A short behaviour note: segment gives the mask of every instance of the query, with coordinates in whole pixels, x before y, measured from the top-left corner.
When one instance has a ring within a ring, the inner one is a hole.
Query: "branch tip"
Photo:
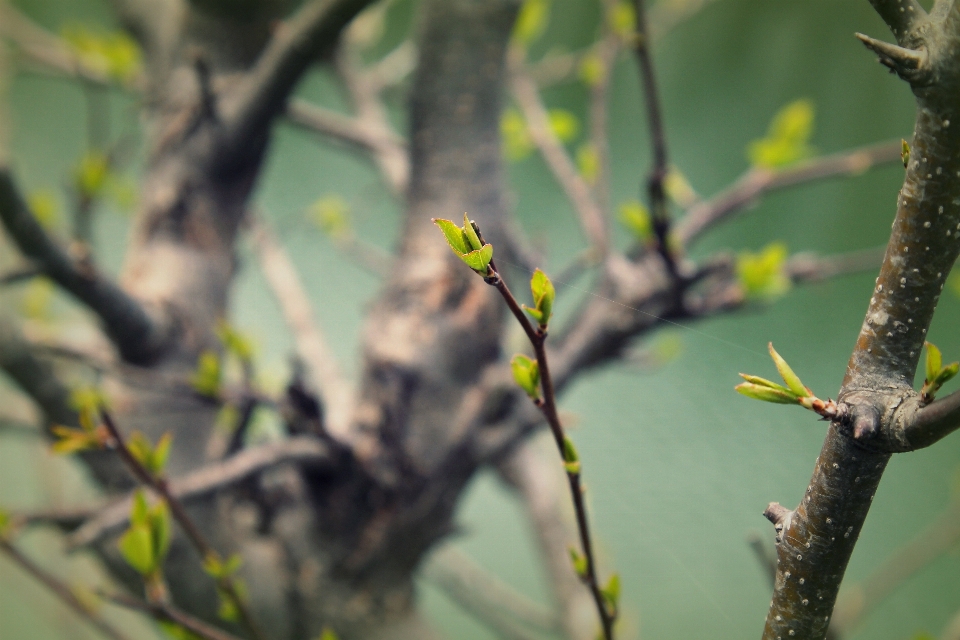
[[[783,524],[787,518],[792,512],[788,509],[776,502],[771,502],[764,511],[763,514],[770,522],[776,526]]]

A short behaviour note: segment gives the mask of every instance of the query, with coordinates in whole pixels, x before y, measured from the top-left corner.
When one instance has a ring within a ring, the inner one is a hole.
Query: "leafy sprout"
[[[768,169],[776,169],[788,166],[813,155],[813,149],[808,143],[813,131],[814,117],[813,103],[805,98],[790,103],[779,110],[771,122],[766,136],[750,143],[747,154],[753,167]]]

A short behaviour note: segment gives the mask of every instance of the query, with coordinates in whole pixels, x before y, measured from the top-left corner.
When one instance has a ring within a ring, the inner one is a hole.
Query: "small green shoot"
[[[540,396],[539,387],[540,375],[537,361],[521,354],[517,354],[511,360],[511,367],[515,381],[534,401],[538,400]]]
[[[545,331],[552,313],[552,308],[556,293],[555,289],[550,280],[543,271],[538,268],[535,270],[530,282],[532,296],[534,304],[533,308],[523,305],[523,309],[532,317],[537,321],[541,330]]]
[[[481,242],[475,225],[464,212],[464,227],[459,227],[450,220],[433,218],[433,221],[443,233],[449,246],[460,259],[478,274],[485,277],[492,275],[489,265],[493,256],[493,246]]]
[[[143,490],[138,490],[135,494],[132,502],[129,527],[118,541],[118,547],[124,560],[135,570],[148,581],[157,579],[164,559],[169,548],[171,527],[169,509],[164,501],[160,501],[149,507]]]
[[[734,387],[736,391],[750,398],[767,402],[782,404],[797,404],[826,418],[836,418],[838,410],[836,403],[832,400],[823,401],[818,398],[806,387],[788,364],[773,347],[772,343],[768,343],[769,352],[786,386],[755,376],[742,373],[738,374],[746,381]]]
[[[616,618],[619,610],[619,602],[621,590],[619,574],[615,573],[610,576],[606,585],[599,590],[606,604],[611,617]]]
[[[622,203],[619,208],[619,220],[623,227],[629,231],[635,241],[642,245],[649,243],[653,238],[653,229],[649,210],[642,204],[639,201],[633,200]]]
[[[583,580],[587,578],[588,572],[588,567],[587,558],[573,547],[569,547],[569,552],[575,573]]]
[[[960,369],[960,362],[955,362],[942,366],[942,354],[936,346],[929,342],[924,342],[927,351],[926,356],[925,379],[921,391],[921,404],[928,404],[934,400],[935,395],[946,382],[955,377]]]
[[[790,103],[777,112],[771,123],[766,137],[751,142],[748,148],[749,159],[754,167],[765,169],[777,169],[791,165],[812,155],[813,150],[808,143],[813,131],[814,115],[813,103],[809,100],[801,99]]]
[[[158,441],[156,447],[152,445],[147,437],[139,431],[134,431],[127,441],[127,447],[134,458],[153,476],[157,478],[162,477],[169,454],[172,441],[172,436],[170,432],[165,433]]]
[[[745,251],[738,254],[736,262],[736,271],[739,282],[747,298],[770,301],[786,293],[791,288],[791,282],[786,272],[786,263],[788,252],[786,245],[780,242],[770,243],[760,251],[756,253]]]
[[[901,149],[901,159],[903,163],[904,168],[908,167],[910,159],[911,151],[909,144],[904,138],[901,141],[902,144]]]
[[[201,352],[197,362],[197,367],[191,378],[191,384],[194,390],[200,395],[206,397],[214,398],[219,394],[222,376],[222,369],[220,355],[215,351],[207,349]]]
[[[581,470],[581,465],[578,453],[572,441],[568,436],[564,436],[563,457],[563,461],[564,467],[567,473],[573,475],[578,475]]]

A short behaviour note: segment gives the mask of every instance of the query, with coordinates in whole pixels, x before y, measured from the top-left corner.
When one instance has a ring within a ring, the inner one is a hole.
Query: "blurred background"
[[[826,426],[799,409],[752,402],[733,392],[738,370],[769,377],[776,374],[765,350],[770,340],[820,398],[835,395],[861,323],[875,273],[863,273],[791,290],[730,316],[684,326],[666,326],[643,345],[658,356],[654,365],[622,364],[583,376],[561,400],[580,451],[602,569],[620,571],[625,605],[622,638],[710,640],[759,637],[770,595],[768,580],[746,541],[753,530],[772,548],[773,530],[760,514],[770,500],[793,507],[804,493]],[[806,98],[816,110],[811,144],[819,154],[911,135],[915,103],[906,85],[886,72],[853,37],[855,30],[889,40],[886,28],[865,0],[712,0],[656,40],[655,47],[671,160],[699,194],[713,195],[749,168],[748,145],[766,134],[771,119],[783,105]],[[358,335],[366,305],[378,291],[379,279],[343,256],[329,232],[331,210],[358,236],[388,252],[396,243],[401,203],[394,200],[366,159],[281,123],[254,198],[298,265],[321,324],[346,371],[356,376]],[[108,123],[110,139],[128,138],[130,151],[94,223],[95,247],[105,269],[115,272],[121,264],[143,153],[137,102],[122,91],[90,90],[66,80],[20,71],[8,86],[14,168],[26,191],[49,206],[52,226],[67,228],[65,188],[90,144],[90,107]],[[783,241],[791,252],[837,253],[885,243],[903,170],[897,164],[770,195],[744,215],[708,234],[693,253],[758,251],[773,241]],[[846,586],[863,580],[959,497],[960,436],[954,435],[931,449],[893,458],[847,573]],[[508,491],[490,473],[477,478],[462,501],[454,545],[525,594],[546,603],[549,592],[524,515]],[[908,640],[925,631],[937,635],[960,608],[960,558],[956,547],[907,580],[851,639]],[[509,175],[515,213],[535,246],[544,251],[548,273],[559,273],[585,245],[573,211],[536,151],[511,157]],[[0,433],[0,505],[10,510],[83,503],[96,496],[74,463],[55,457],[34,439],[11,429]],[[611,203],[635,201],[650,160],[635,63],[624,53],[615,68],[610,102]],[[231,322],[253,339],[263,387],[278,388],[284,383],[293,342],[247,246],[242,246]],[[94,638],[34,583],[0,557],[0,639]],[[84,312],[40,280],[0,290],[0,307],[25,316],[33,331],[61,336],[82,331]],[[581,48],[596,39],[600,12],[596,0],[552,0],[544,31],[530,47],[530,59]],[[102,0],[19,0],[12,4],[52,31],[117,29]],[[436,587],[424,582],[419,593],[430,617],[451,639],[482,640],[496,637],[460,610]],[[546,104],[573,116],[567,145],[574,155],[583,141],[589,88],[577,74],[543,91]],[[27,538],[27,549],[70,581],[82,581],[97,571],[91,559],[63,557],[57,534],[38,531]],[[929,337],[950,361],[960,357],[960,286],[943,296]],[[416,29],[416,1],[395,0],[368,52],[372,58],[389,50]],[[298,95],[335,110],[348,107],[333,74],[318,68],[302,84]],[[570,312],[591,284],[589,272],[559,283],[558,313]],[[30,417],[30,407],[0,379],[0,413]],[[405,131],[405,84],[389,95],[397,130]],[[0,266],[15,265],[14,249],[2,244]],[[625,248],[631,235],[619,225],[614,234]],[[274,418],[264,413],[258,427],[269,434]],[[155,632],[141,623],[143,638]]]

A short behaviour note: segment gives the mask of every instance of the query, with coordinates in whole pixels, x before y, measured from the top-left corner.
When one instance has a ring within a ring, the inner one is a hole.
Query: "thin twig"
[[[235,484],[251,476],[283,463],[320,464],[330,461],[329,448],[314,436],[298,436],[278,442],[246,449],[222,461],[209,464],[180,478],[169,480],[169,491],[178,501],[187,502]],[[118,530],[128,523],[132,498],[132,493],[122,499],[90,508],[84,518],[85,522],[67,539],[67,549],[74,549],[91,545],[110,533]]]
[[[166,344],[167,332],[163,323],[158,321],[144,306],[107,277],[93,270],[89,265],[77,263],[49,236],[29,210],[7,167],[0,165],[0,220],[21,251],[38,265],[48,277],[91,309],[102,321],[106,332],[127,361],[138,363],[151,361]]]
[[[124,608],[145,613],[155,619],[173,623],[205,640],[240,640],[239,638],[189,615],[166,602],[147,602],[125,594],[99,590],[95,593],[102,598]]]
[[[637,31],[635,41],[635,53],[638,60],[652,148],[653,166],[647,178],[647,191],[657,249],[673,278],[677,277],[677,264],[670,246],[670,218],[664,184],[669,171],[666,139],[658,88],[650,50],[650,43],[647,25],[644,0],[634,0]]]
[[[496,270],[495,264],[490,262],[494,275],[487,280],[498,290],[511,312],[520,324],[533,346],[539,369],[540,380],[543,398],[536,403],[549,425],[562,460],[565,459],[565,435],[557,410],[556,400],[545,349],[546,333],[532,325],[503,279]],[[596,563],[579,472],[566,471],[575,511],[582,551],[586,564],[585,581],[593,596],[606,640],[613,640],[613,625],[616,613],[609,610],[602,593],[596,570]]]
[[[686,214],[675,226],[675,236],[682,246],[688,247],[706,231],[732,215],[743,210],[763,195],[776,190],[838,176],[858,175],[877,165],[901,161],[901,144],[900,140],[870,145],[807,161],[792,167],[776,171],[754,168],[750,169],[728,188],[710,199],[701,202],[689,209]]]
[[[155,491],[167,504],[173,517],[177,522],[203,560],[220,557],[187,513],[182,503],[173,494],[165,477],[154,475],[133,455],[109,412],[101,406],[100,413],[104,425],[113,441],[112,445],[130,471],[139,482]],[[265,640],[265,636],[256,623],[239,592],[234,578],[227,575],[221,575],[216,578],[217,585],[237,610],[241,623],[255,640]]]
[[[41,270],[34,266],[29,266],[16,269],[0,276],[0,286],[5,286],[20,283],[34,278],[42,274]]]
[[[0,537],[0,550],[29,575],[41,583],[55,596],[100,633],[103,636],[112,640],[129,640],[125,635],[115,629],[87,605],[79,599],[72,589],[58,578],[40,567],[8,541]]]
[[[310,371],[312,380],[323,401],[328,427],[333,433],[344,434],[348,426],[352,404],[353,390],[344,377],[330,347],[326,341],[315,320],[309,299],[304,289],[297,271],[289,257],[262,218],[253,216],[251,225],[252,237],[261,268],[274,295],[280,305],[285,320],[294,338],[297,352]]]
[[[535,144],[577,213],[584,233],[592,248],[600,255],[605,255],[608,248],[608,234],[606,222],[602,211],[592,196],[590,187],[579,172],[551,128],[548,113],[540,97],[538,88],[531,78],[518,71],[511,73],[510,85],[515,98],[527,122],[530,136]]]
[[[462,552],[449,545],[433,553],[423,569],[424,578],[440,587],[447,596],[505,638],[516,640],[534,638],[526,628],[545,633],[555,632],[558,627],[557,617],[549,609],[532,601],[484,569]]]

